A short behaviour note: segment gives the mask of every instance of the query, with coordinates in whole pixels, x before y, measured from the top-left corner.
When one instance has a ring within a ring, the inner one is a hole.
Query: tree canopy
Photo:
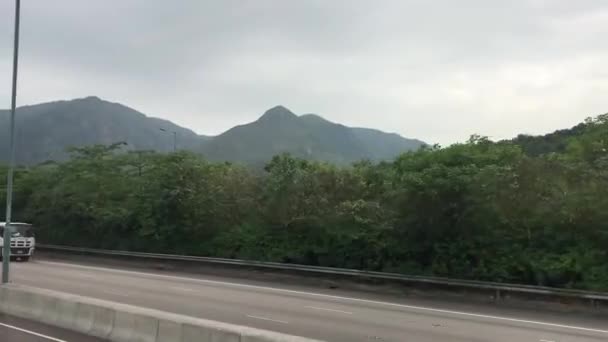
[[[15,217],[39,225],[38,236],[42,242],[103,248],[238,258],[429,275],[586,289],[608,289],[608,115],[603,115],[577,126],[576,133],[563,137],[551,151],[537,152],[526,139],[495,143],[482,136],[473,136],[468,142],[444,148],[436,146],[405,153],[392,162],[361,161],[348,166],[303,160],[287,155],[277,155],[260,171],[229,163],[212,163],[187,152],[164,154],[143,151],[119,152],[119,144],[104,146],[98,145],[72,149],[70,161],[17,169],[15,185]],[[0,174],[6,174],[6,168],[0,167]]]

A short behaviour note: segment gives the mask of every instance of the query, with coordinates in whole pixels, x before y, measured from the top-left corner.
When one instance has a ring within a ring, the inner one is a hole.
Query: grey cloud
[[[574,124],[586,116],[608,111],[607,94],[608,23],[608,4],[604,1],[536,0],[522,1],[416,1],[313,0],[305,1],[262,0],[120,1],[23,0],[22,68],[20,80],[20,104],[93,94],[130,105],[149,114],[161,116],[204,133],[217,133],[231,126],[253,119],[268,107],[281,103],[297,112],[315,112],[345,124],[373,127],[444,144],[463,140],[473,132],[503,139],[521,132],[540,133]],[[10,75],[12,1],[0,2],[0,75]],[[10,81],[0,84],[0,107],[8,107]]]

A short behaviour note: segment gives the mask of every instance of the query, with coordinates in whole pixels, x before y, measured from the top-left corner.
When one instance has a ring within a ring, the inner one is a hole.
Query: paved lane
[[[42,324],[4,315],[0,315],[0,341],[5,342],[102,342],[102,340],[58,328],[52,327]]]
[[[594,319],[577,316],[509,310],[495,307],[465,307],[440,302],[422,305],[407,299],[331,290],[308,289],[294,286],[276,284],[272,287],[247,280],[234,280],[173,273],[117,269],[57,262],[37,261],[29,263],[14,263],[13,282],[68,292],[199,317],[331,341],[388,341],[462,341],[575,342],[608,341],[608,325],[606,320]]]

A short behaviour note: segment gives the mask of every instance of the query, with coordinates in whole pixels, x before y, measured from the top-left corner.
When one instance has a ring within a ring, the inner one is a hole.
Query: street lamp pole
[[[13,179],[15,164],[15,120],[16,104],[17,82],[18,60],[19,36],[20,12],[20,0],[15,0],[15,18],[14,39],[13,62],[12,92],[11,105],[9,143],[10,149],[9,166],[7,174],[6,215],[3,237],[3,252],[2,275],[2,283],[9,283],[10,250],[11,234],[10,227],[12,212]]]
[[[177,132],[174,131],[172,132],[173,136],[173,152],[175,153],[177,150]]]
[[[165,132],[174,134],[173,135],[173,152],[176,152],[177,150],[177,132],[175,131],[168,131],[168,130],[163,128],[159,128],[159,130]]]

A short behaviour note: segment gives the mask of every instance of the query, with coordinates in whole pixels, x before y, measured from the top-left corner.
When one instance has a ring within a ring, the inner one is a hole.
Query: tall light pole
[[[9,277],[10,253],[11,232],[10,225],[12,217],[13,176],[15,165],[15,122],[16,102],[17,82],[18,60],[19,35],[20,13],[20,0],[15,0],[15,17],[14,40],[12,90],[11,107],[10,122],[9,143],[10,149],[9,166],[7,174],[6,215],[6,222],[3,235],[3,253],[2,276],[2,283],[9,283]]]
[[[166,129],[162,128],[159,128],[159,130],[165,132],[174,134],[173,135],[173,152],[176,152],[177,150],[177,132],[175,131],[170,131]]]

